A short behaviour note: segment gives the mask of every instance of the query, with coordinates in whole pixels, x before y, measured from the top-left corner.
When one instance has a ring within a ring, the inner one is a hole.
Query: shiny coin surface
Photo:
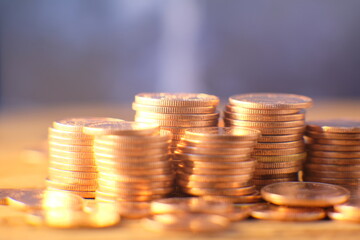
[[[300,109],[255,109],[245,108],[240,106],[232,105],[226,105],[226,111],[229,112],[241,114],[248,114],[267,115],[278,115],[297,114],[301,112]]]
[[[89,124],[83,128],[83,132],[90,135],[146,135],[153,135],[159,133],[160,128],[158,124],[144,123],[132,122],[124,121],[120,122],[116,121],[108,121],[106,122]]]
[[[360,120],[344,119],[334,119],[330,120],[325,120],[313,122],[309,122],[307,126],[307,129],[311,131],[321,132],[338,133],[360,133]]]
[[[132,106],[133,110],[137,111],[146,112],[150,112],[166,114],[211,114],[216,112],[216,106],[211,106],[191,107],[182,107],[162,106],[156,106],[133,103]]]
[[[252,93],[250,94],[246,94],[231,96],[229,99],[230,104],[246,108],[255,109],[293,109],[308,108],[312,106],[312,99],[308,97],[300,95],[291,94],[275,93]]]
[[[110,121],[113,121],[120,122],[124,120],[112,118],[68,118],[70,119],[66,119],[58,120],[53,122],[53,127],[56,129],[65,131],[76,132],[82,132],[83,127],[88,125],[91,124],[98,123],[102,123]]]
[[[282,183],[276,183],[266,186],[261,189],[261,194],[264,199],[272,203],[279,205],[293,206],[304,207],[327,207],[346,202],[349,199],[350,195],[349,191],[342,187],[334,185],[321,183],[309,182],[284,182]]]
[[[321,208],[311,207],[293,207],[277,206],[266,204],[261,207],[257,208],[251,212],[251,216],[255,218],[266,220],[290,221],[314,221],[319,220],[325,218],[326,214],[325,210]]]
[[[166,114],[147,112],[137,112],[135,116],[135,118],[139,117],[140,118],[152,119],[167,120],[189,121],[203,121],[216,120],[218,119],[220,114],[218,112],[205,114]]]
[[[360,199],[358,198],[350,198],[348,201],[342,204],[336,205],[334,206],[334,210],[338,211],[336,212],[341,212],[346,214],[346,215],[358,217],[360,220]]]
[[[256,130],[252,129],[244,128],[240,128],[234,127],[236,128],[220,127],[213,127],[209,128],[202,128],[190,129],[186,130],[185,134],[184,139],[203,140],[209,140],[207,141],[216,140],[225,140],[240,141],[247,140],[245,141],[257,140],[260,135],[260,132]]]
[[[349,222],[360,223],[360,216],[350,215],[344,212],[340,212],[332,210],[328,210],[327,213],[328,217],[333,220]]]
[[[263,122],[267,121],[274,122],[280,122],[291,121],[302,120],[306,117],[305,116],[304,112],[295,114],[276,115],[258,114],[247,114],[230,112],[224,111],[225,118],[240,120],[249,121],[256,121]]]
[[[206,94],[202,93],[140,93],[135,96],[135,102],[141,104],[159,106],[165,106],[184,107],[188,106],[188,107],[211,106],[215,105],[215,106],[219,104],[219,98],[213,95]]]
[[[322,139],[336,139],[340,140],[343,139],[352,140],[350,139],[356,140],[360,140],[360,134],[358,133],[338,133],[320,132],[312,131],[308,131],[307,130],[306,135],[313,138]]]

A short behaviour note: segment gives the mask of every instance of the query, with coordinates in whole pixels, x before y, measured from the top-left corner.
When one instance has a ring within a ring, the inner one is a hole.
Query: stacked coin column
[[[87,135],[82,132],[84,126],[91,123],[109,121],[124,121],[119,119],[105,118],[73,118],[56,121],[53,123],[53,127],[49,127],[49,133],[48,137],[49,145],[49,172],[47,182],[46,182],[49,189],[54,189],[68,191],[85,198],[94,198],[97,185],[97,171],[93,151],[93,136]]]
[[[308,142],[307,146],[308,150],[308,157],[305,165],[304,178],[305,180],[318,182],[331,183],[341,185],[348,188],[353,191],[358,191],[360,184],[360,120],[333,119],[335,120],[327,120],[312,122],[308,123],[307,128],[306,135],[308,138]]]
[[[235,199],[256,194],[255,187],[251,181],[255,170],[255,162],[251,157],[251,153],[261,133],[256,130],[241,128],[233,128],[211,127],[209,128],[203,128],[186,130],[185,134],[176,151],[175,158],[181,161],[178,171],[177,181],[183,191],[186,193],[197,196],[220,196],[231,197]]]
[[[304,109],[312,106],[312,100],[304,96],[289,94],[278,94],[257,93],[253,94],[236,95],[229,98],[229,102],[224,113],[224,120],[225,126],[232,126],[245,127],[260,130],[262,134],[258,142],[252,155],[257,162],[254,178],[254,183],[260,188],[270,183],[288,181],[296,181],[298,171],[302,169],[302,164],[306,156],[305,147],[303,137],[305,129],[305,124],[304,120],[305,116]]]
[[[175,93],[174,94],[168,93],[140,93],[135,96],[135,101],[133,104],[133,108],[136,112],[135,121],[140,122],[147,122],[159,124],[162,129],[172,132],[173,136],[170,151],[174,152],[177,144],[183,135],[186,129],[191,128],[217,126],[219,115],[216,110],[219,100],[216,96],[205,94]]]
[[[84,128],[85,133],[95,136],[94,145],[94,151],[98,172],[98,188],[96,192],[96,200],[107,202],[122,201],[129,201],[136,202],[149,201],[163,197],[173,191],[174,174],[171,163],[169,160],[169,146],[171,139],[171,133],[167,131],[160,131],[158,125],[145,123],[125,122],[120,123],[94,124]]]

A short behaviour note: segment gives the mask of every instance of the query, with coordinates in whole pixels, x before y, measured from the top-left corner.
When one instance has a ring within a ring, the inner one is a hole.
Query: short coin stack
[[[261,189],[261,194],[264,199],[265,200],[273,204],[265,204],[252,212],[251,215],[255,218],[269,220],[292,221],[312,221],[322,219],[326,216],[325,208],[344,203],[349,199],[350,195],[348,190],[340,186],[330,184],[310,182],[282,182],[280,183],[274,183],[266,186]]]
[[[85,198],[94,198],[97,185],[97,171],[93,151],[93,136],[84,134],[82,131],[85,125],[110,121],[120,122],[124,120],[109,118],[72,118],[56,121],[53,123],[53,127],[49,127],[49,133],[48,137],[49,145],[49,175],[47,181],[47,185],[49,189],[57,189],[71,192]]]
[[[171,163],[169,160],[169,145],[171,138],[171,133],[164,131],[161,133],[157,124],[130,122],[125,121],[120,123],[110,122],[102,124],[91,124],[84,128],[84,133],[95,136],[94,145],[94,154],[96,161],[98,172],[98,187],[96,193],[96,200],[107,202],[122,201],[132,201],[136,202],[147,201],[164,197],[173,190],[173,185],[174,175]]]
[[[180,140],[187,128],[192,128],[217,126],[219,115],[216,111],[217,106],[219,103],[218,97],[206,94],[176,93],[140,93],[135,96],[135,101],[133,104],[133,108],[136,112],[135,121],[140,122],[145,122],[156,123],[160,125],[161,129],[168,130],[173,133],[173,139],[170,149],[172,153],[176,148],[176,145]]]
[[[276,182],[293,181],[297,180],[297,173],[302,167],[302,163],[306,155],[303,134],[305,130],[305,124],[304,120],[305,116],[304,109],[312,106],[312,99],[301,95],[287,94],[254,93],[255,94],[246,94],[233,96],[229,98],[229,102],[224,113],[224,120],[225,126],[231,126],[246,127],[260,130],[262,134],[254,150],[253,155],[257,162],[254,178],[254,183],[260,188],[268,184]]]
[[[246,199],[254,199],[252,196],[256,195],[256,191],[252,181],[255,166],[255,162],[251,157],[251,153],[260,135],[259,131],[251,129],[241,128],[207,127],[209,128],[187,129],[183,138],[179,144],[174,156],[175,160],[180,161],[180,166],[177,173],[177,183],[185,193],[198,196],[226,196],[233,199],[238,202],[246,202]]]
[[[349,189],[354,190],[358,189],[360,185],[360,120],[333,119],[335,120],[327,120],[312,122],[308,123],[306,134],[308,138],[308,157],[305,166],[304,178],[310,181],[314,181],[337,184],[348,187]]]

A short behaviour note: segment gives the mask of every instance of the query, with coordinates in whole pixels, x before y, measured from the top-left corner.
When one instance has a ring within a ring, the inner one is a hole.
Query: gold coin
[[[217,170],[226,169],[232,169],[251,168],[255,167],[256,162],[253,160],[237,162],[205,162],[187,160],[183,160],[182,163],[185,167],[194,168],[213,169],[219,169]]]
[[[288,135],[262,135],[258,140],[259,143],[280,143],[294,141],[302,140],[303,142],[303,134],[290,134]]]
[[[107,149],[114,149],[122,151],[143,151],[150,150],[156,148],[168,148],[170,143],[170,139],[169,141],[159,142],[151,142],[139,144],[129,143],[131,144],[123,144],[113,143],[111,144],[98,141],[94,143],[94,148]]]
[[[326,139],[330,139],[337,140],[335,139],[342,140],[340,139],[351,140],[360,140],[360,134],[356,133],[336,133],[320,132],[312,131],[308,131],[307,130],[306,135],[313,138]]]
[[[65,184],[82,185],[96,185],[97,183],[97,179],[82,179],[78,178],[66,177],[56,175],[52,175],[54,176],[49,177],[50,180],[63,183]]]
[[[149,196],[158,194],[165,195],[173,191],[173,187],[162,188],[142,189],[133,189],[121,188],[117,188],[107,187],[100,185],[98,189],[98,191],[112,195],[115,197],[120,196]]]
[[[135,122],[152,123],[159,124],[160,126],[175,127],[181,126],[182,127],[206,127],[217,126],[218,124],[218,120],[200,121],[190,121],[170,120],[163,120],[149,119],[137,117],[135,117]]]
[[[305,126],[295,127],[288,127],[280,128],[282,127],[274,128],[269,128],[257,127],[247,126],[247,128],[256,129],[260,131],[264,135],[285,135],[296,134],[300,134],[304,133],[305,129]],[[225,126],[230,127],[244,127],[243,125],[233,120],[225,119],[224,122],[225,122]]]
[[[235,182],[203,182],[190,180],[186,180],[178,178],[179,179],[176,179],[177,184],[183,187],[190,188],[194,188],[192,187],[199,188],[221,188],[219,189],[226,188],[237,188],[249,186],[251,184],[249,181]]]
[[[105,193],[98,190],[96,192],[96,200],[101,201],[107,202],[111,202],[118,201],[116,202],[129,201],[142,202],[147,201],[151,201],[155,199],[161,198],[165,195],[147,195],[143,196],[137,195],[129,195],[119,196],[115,196],[111,194]]]
[[[306,174],[310,176],[320,177],[331,178],[350,178],[348,179],[356,178],[360,178],[360,172],[358,171],[350,171],[346,172],[342,171],[337,171],[320,170],[316,170],[308,168],[306,168]]]
[[[230,221],[235,222],[239,221],[244,220],[250,217],[251,212],[251,208],[249,207],[235,207],[233,211],[229,213],[223,214],[221,215],[229,219]]]
[[[251,212],[251,216],[255,218],[266,220],[290,221],[314,221],[319,220],[325,218],[326,214],[324,209],[320,208],[312,207],[293,207],[277,206],[266,204],[262,206],[257,208]]]
[[[219,99],[217,96],[200,93],[140,93],[135,96],[135,102],[141,104],[159,106],[187,107],[186,106],[190,107],[209,106],[215,106],[219,104]]]
[[[309,144],[308,147],[308,149],[313,150],[328,151],[335,152],[342,151],[347,152],[345,151],[352,152],[360,152],[360,145],[356,146],[357,145],[348,145],[350,146],[344,145],[336,145],[314,144]]]
[[[83,128],[84,127],[90,124],[101,123],[102,123],[110,121],[115,122],[119,122],[124,121],[124,120],[113,118],[69,118],[71,119],[66,119],[58,120],[53,122],[53,126],[55,129],[72,132],[82,132]]]
[[[93,136],[88,135],[81,132],[72,132],[60,130],[53,128],[49,127],[48,130],[49,139],[50,138],[67,138],[79,140],[87,140],[91,141],[93,138]]]
[[[138,118],[150,119],[167,120],[188,121],[203,121],[218,120],[220,115],[218,112],[205,114],[163,114],[159,113],[145,112],[137,111],[135,117],[135,118],[140,117]]]
[[[358,186],[360,182],[360,179],[358,178],[336,178],[330,177],[314,176],[310,176],[309,174],[305,172],[304,176],[304,180],[309,181],[326,183],[331,184],[343,185],[352,186]]]
[[[193,147],[208,148],[252,148],[255,146],[256,142],[254,141],[234,141],[236,142],[228,141],[210,141],[192,140],[184,139],[184,140],[177,142],[177,144],[182,143],[180,144]]]
[[[97,168],[96,165],[75,165],[64,163],[54,162],[50,161],[49,163],[49,167],[62,170],[80,172],[97,172]]]
[[[282,178],[266,179],[257,180],[259,179],[253,179],[253,183],[257,186],[261,185],[264,186],[274,183],[284,182],[297,181],[297,178],[295,177],[292,177],[288,178]]]
[[[246,108],[255,109],[297,109],[308,108],[312,106],[312,99],[308,97],[300,95],[291,94],[275,93],[249,93],[251,94],[246,94],[231,96],[229,99],[229,103],[238,106]]]
[[[161,215],[161,218],[157,215],[153,217],[143,219],[142,224],[146,229],[157,232],[172,231],[180,231],[200,233],[215,232],[223,230],[227,228],[230,222],[227,218],[219,215],[213,214],[188,213],[184,215],[164,214]],[[162,219],[162,221],[156,220],[153,218]]]
[[[253,186],[246,186],[248,187],[234,188],[225,189],[227,188],[220,189],[218,188],[197,188],[193,187],[189,188],[182,188],[182,190],[186,193],[193,195],[201,196],[206,195],[225,196],[239,196],[251,194],[255,192],[255,187]]]
[[[193,197],[187,198],[177,197],[173,197],[175,198],[165,198],[156,200],[151,202],[150,209],[151,213],[154,214],[170,214],[168,213],[177,214],[186,213],[191,212],[191,203],[194,199]]]
[[[154,106],[135,103],[132,104],[132,109],[136,111],[147,112],[159,113],[166,114],[205,114],[209,113],[209,114],[217,112],[216,111],[216,106],[212,106],[192,107],[180,107],[160,106]]]
[[[128,169],[116,169],[112,168],[100,167],[98,165],[98,171],[100,172],[104,172],[112,174],[118,174],[122,175],[123,174],[133,176],[153,175],[160,174],[170,174],[174,171],[173,170],[170,164],[169,165],[167,168],[160,168],[146,169],[140,170],[142,169],[132,169],[134,170]]]
[[[26,220],[28,224],[35,226],[46,226],[54,228],[70,229],[71,228],[79,228],[85,225],[87,221],[87,214],[79,210],[75,211],[66,209],[65,210],[61,209],[62,210],[53,209],[55,210],[38,211],[34,211],[26,215]]]
[[[174,175],[170,174],[147,175],[144,175],[140,177],[137,176],[125,175],[110,174],[110,173],[99,172],[99,177],[104,179],[115,180],[121,182],[141,182],[160,181],[169,181],[174,179]]]
[[[144,170],[148,170],[162,168],[168,168],[171,166],[171,162],[166,158],[162,159],[164,160],[160,160],[154,159],[154,161],[142,162],[133,162],[135,163],[129,162],[123,162],[111,161],[97,160],[97,166],[101,168],[110,168],[122,170],[140,170],[140,171]]]
[[[80,145],[74,145],[62,144],[50,141],[49,142],[49,148],[52,150],[62,151],[79,152],[92,152],[92,146],[90,145],[86,146]]]
[[[255,173],[253,174],[258,175],[265,175],[278,174],[295,173],[301,170],[302,168],[301,164],[300,166],[289,167],[281,168],[272,169],[266,168],[262,169],[260,168],[256,168]]]
[[[60,182],[54,181],[47,179],[46,181],[46,185],[49,187],[57,189],[72,191],[94,191],[97,189],[97,185],[86,185],[68,184]]]
[[[261,189],[261,195],[265,200],[278,205],[294,206],[303,207],[328,207],[346,202],[350,196],[349,191],[342,187],[334,185],[322,183],[308,182],[285,182],[283,183],[275,183],[267,186]]]
[[[95,159],[93,158],[88,159],[67,157],[63,156],[51,155],[49,157],[49,161],[53,163],[61,163],[73,165],[95,165]]]
[[[302,161],[289,161],[285,162],[257,162],[256,164],[256,168],[263,169],[274,169],[281,168],[296,167],[300,167],[300,169],[302,165]]]
[[[76,152],[61,150],[53,148],[49,148],[49,155],[52,156],[56,156],[68,158],[81,159],[90,159],[94,158],[94,156],[92,152]]]
[[[292,148],[305,147],[304,141],[300,140],[298,141],[294,141],[278,143],[260,143],[260,142],[255,145],[255,148],[260,149],[285,149]]]
[[[73,178],[88,179],[96,179],[98,175],[98,173],[94,172],[78,172],[62,170],[50,167],[48,170],[50,180],[51,179],[53,179],[53,176],[57,176]]]
[[[310,156],[319,157],[337,158],[360,158],[360,151],[358,152],[345,152],[347,151],[341,152],[336,152],[318,151],[311,151],[309,152]]]
[[[284,162],[291,161],[304,160],[306,157],[306,153],[298,153],[296,154],[292,154],[280,156],[254,156],[252,157],[258,161],[263,162]]]
[[[93,191],[86,191],[66,190],[58,189],[51,187],[46,188],[51,191],[58,191],[62,192],[69,193],[79,196],[83,198],[95,198],[95,192]]]
[[[255,149],[252,153],[253,156],[274,156],[272,155],[280,156],[294,154],[305,152],[305,147],[296,147],[296,148],[278,149]]]
[[[303,120],[305,117],[305,113],[302,111],[301,113],[291,114],[275,115],[255,114],[247,114],[224,111],[224,117],[227,118],[236,120],[253,121],[268,122],[266,121],[275,122],[283,122],[290,121]]]
[[[360,222],[360,216],[349,215],[348,213],[335,211],[333,210],[328,210],[327,214],[329,218],[333,220],[342,221],[358,223]]]
[[[104,135],[96,136],[94,142],[96,143],[113,146],[112,145],[118,146],[116,145],[144,144],[153,143],[165,142],[167,142],[172,139],[172,134],[170,131],[164,130],[160,130],[160,134],[156,135],[145,136],[131,135]]]
[[[343,159],[337,158],[324,158],[308,157],[307,161],[310,163],[323,164],[327,164],[344,165],[355,165],[360,164],[360,158]]]
[[[222,201],[226,200],[233,203],[256,203],[262,201],[261,195],[260,195],[258,191],[256,191],[252,194],[240,196],[204,196],[202,197],[207,199],[210,198],[221,198]]]
[[[272,179],[289,178],[296,178],[298,177],[298,173],[281,173],[263,174],[259,174],[255,171],[253,178],[253,180],[263,180]]]
[[[232,128],[224,127],[210,127],[206,128],[201,128],[189,129],[185,131],[184,139],[188,140],[200,140],[213,141],[211,140],[217,141],[221,140],[234,141],[250,141],[257,140],[260,135],[260,132],[256,130],[247,128],[240,128],[236,127]]]
[[[145,190],[156,188],[167,188],[173,186],[173,182],[172,180],[164,181],[156,181],[143,183],[141,182],[121,182],[114,180],[99,178],[98,181],[98,185],[101,186],[113,188],[125,188],[138,190],[136,189]]]
[[[224,120],[227,122],[228,122],[233,125],[244,127],[255,128],[286,128],[303,126],[305,125],[305,121],[304,120],[290,121],[279,122],[261,121],[249,121],[234,119],[225,118]]]
[[[331,120],[325,120],[313,122],[308,123],[307,128],[310,131],[320,132],[333,133],[360,133],[360,120],[344,119],[333,119]]]
[[[328,139],[314,139],[314,143],[321,144],[325,144],[342,145],[354,145],[359,146],[360,144],[360,140],[348,140]]]
[[[251,180],[252,178],[252,174],[235,175],[225,176],[220,176],[197,174],[187,174],[183,172],[179,172],[178,175],[179,178],[183,180],[195,181],[202,182],[227,182],[238,181],[247,182]]]
[[[124,121],[118,122],[120,121],[109,121],[105,122],[101,122],[97,123],[89,124],[83,128],[83,132],[87,134],[96,136],[101,135],[138,135],[138,136],[158,134],[160,129],[159,125],[155,124]]]
[[[83,139],[60,137],[49,135],[49,142],[62,144],[69,145],[89,146],[91,146],[93,143],[93,139]]]
[[[255,167],[246,168],[228,169],[217,169],[205,168],[185,167],[181,167],[181,171],[188,174],[203,174],[208,175],[206,174],[213,175],[236,175],[249,174],[255,171]]]
[[[280,115],[297,114],[301,113],[301,110],[299,109],[253,109],[241,107],[234,105],[227,105],[226,107],[226,111],[229,112],[241,114],[248,114],[267,115]]]
[[[360,172],[360,164],[358,165],[339,165],[321,164],[315,164],[313,163],[311,164],[308,163],[305,165],[307,169],[325,171],[334,171],[345,172],[349,172],[353,171]]]
[[[252,152],[252,148],[207,148],[195,147],[187,146],[180,144],[178,144],[177,147],[179,153],[199,154],[216,155],[222,155],[226,156],[227,155],[245,154],[249,154]]]
[[[198,127],[183,127],[179,126],[175,127],[169,126],[160,126],[161,130],[164,130],[169,131],[173,134],[172,135],[173,140],[176,136],[183,135],[187,129],[195,129]]]
[[[118,210],[121,216],[130,219],[139,219],[144,218],[150,216],[151,212],[150,211],[150,203],[144,202],[138,202],[125,201],[121,202],[117,202]]]
[[[99,162],[115,162],[113,161],[124,163],[134,163],[147,162],[151,162],[165,160],[169,158],[169,154],[167,153],[155,155],[141,156],[121,156],[109,154],[95,153],[96,161]]]
[[[109,148],[94,146],[94,154],[95,156],[102,155],[111,155],[119,157],[131,156],[135,157],[157,155],[164,154],[168,153],[169,149],[167,148],[169,148],[167,144],[164,144],[165,147],[148,149],[143,147],[144,148],[125,149],[121,149]]]
[[[174,156],[176,159],[183,160],[188,160],[206,162],[224,162],[222,161],[231,162],[235,162],[248,161],[250,158],[250,154],[246,154],[228,155],[213,155],[199,154],[195,154],[181,153],[177,151],[176,151]]]
[[[79,197],[68,192],[58,191],[51,191],[45,190],[33,189],[31,190],[20,190],[16,193],[12,193],[8,198],[9,205],[15,208],[20,210],[25,211],[36,209],[64,209],[81,210],[83,206],[83,199]]]

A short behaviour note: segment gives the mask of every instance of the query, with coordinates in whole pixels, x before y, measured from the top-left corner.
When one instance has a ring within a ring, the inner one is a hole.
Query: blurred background
[[[256,0],[112,0],[0,0],[0,109],[62,105],[77,103],[131,103],[136,93],[160,91],[171,92],[206,92],[225,98],[234,94],[250,92],[285,92],[302,94],[317,98],[360,98],[360,0]]]

